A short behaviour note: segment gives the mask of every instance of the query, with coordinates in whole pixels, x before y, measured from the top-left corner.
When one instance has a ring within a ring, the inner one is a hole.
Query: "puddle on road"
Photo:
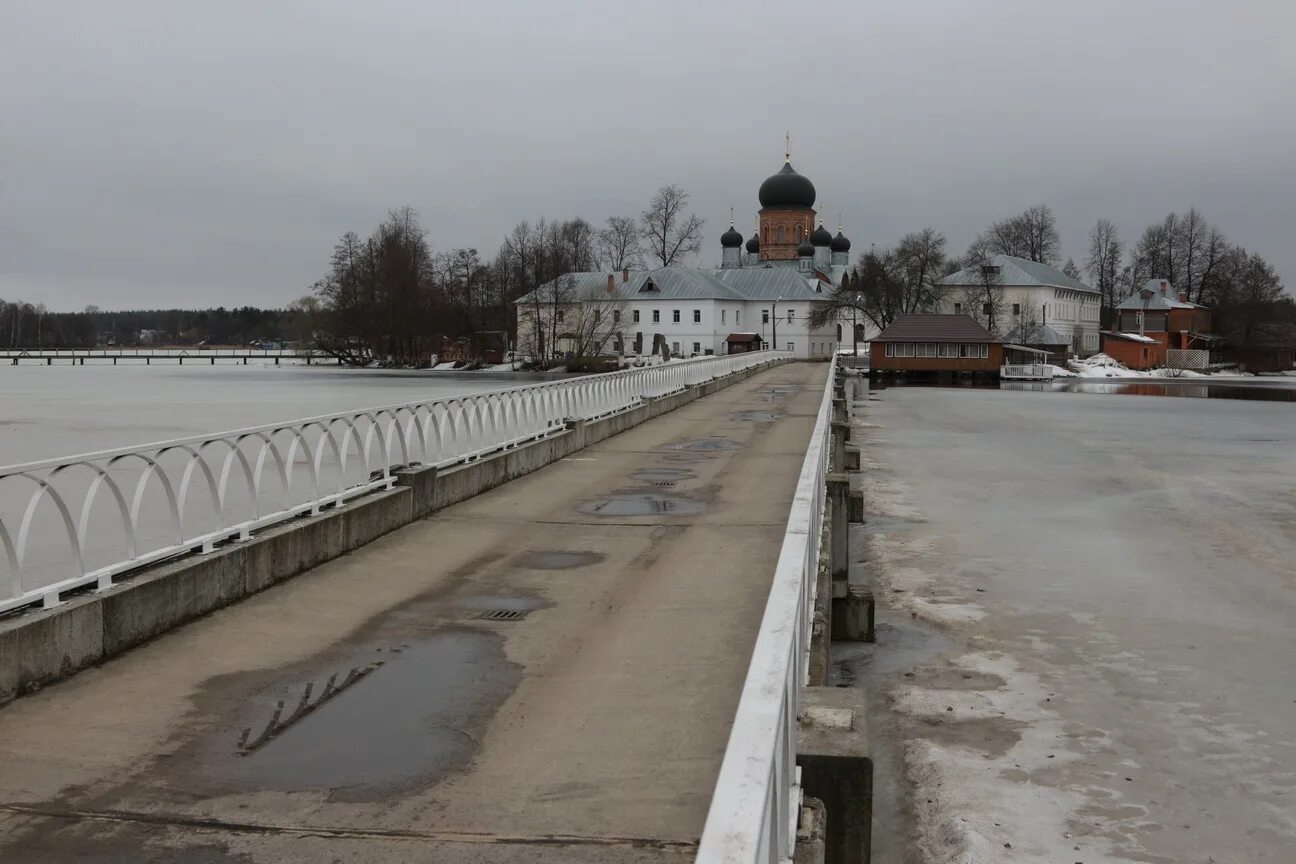
[[[740,449],[742,445],[730,439],[716,436],[679,442],[669,445],[670,449],[681,450],[707,452],[728,451]]]
[[[655,515],[687,515],[701,512],[705,507],[701,502],[678,496],[646,493],[613,495],[591,501],[581,506],[580,511],[587,514],[606,517],[650,516]]]
[[[667,468],[648,468],[637,470],[631,474],[631,479],[643,483],[676,482],[682,480],[694,479],[696,475],[691,471],[685,469]]]
[[[514,562],[520,567],[543,570],[563,570],[591,566],[601,562],[606,559],[606,555],[600,553],[573,551],[558,551],[554,550],[529,553],[515,557]]]
[[[248,756],[234,756],[234,740],[229,741],[228,758],[206,768],[213,774],[246,788],[290,791],[327,790],[335,801],[371,801],[431,784],[466,766],[476,749],[486,721],[516,684],[520,671],[505,656],[500,636],[473,630],[448,630],[426,637],[400,650],[383,653],[384,664]],[[493,606],[500,606],[501,598],[488,598]]]
[[[736,421],[743,422],[768,423],[776,421],[784,416],[782,412],[771,410],[749,410],[735,413],[731,415],[731,419]]]
[[[661,461],[679,464],[698,464],[703,463],[713,458],[711,455],[703,453],[690,454],[686,453],[676,453],[661,456]]]
[[[801,388],[793,386],[773,386],[764,388],[758,391],[758,397],[761,401],[768,402],[784,401],[797,393]]]

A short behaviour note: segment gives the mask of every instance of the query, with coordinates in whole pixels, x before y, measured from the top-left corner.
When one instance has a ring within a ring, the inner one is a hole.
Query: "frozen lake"
[[[119,365],[55,366],[25,365],[0,367],[0,466],[350,410],[506,388],[545,379],[543,375],[526,373],[446,372],[350,369],[327,366],[262,365],[240,366]]]
[[[981,862],[1290,862],[1296,845],[1296,564],[1296,406],[1284,401],[1201,398],[1127,398],[1161,391],[1058,392],[896,387],[873,393],[862,414],[868,522],[860,555],[875,580],[879,609],[878,645],[855,655],[857,680],[870,680],[897,738],[895,765],[909,780],[912,837],[929,860]],[[928,654],[911,644],[924,622],[934,646]],[[898,655],[917,657],[908,666],[868,671]],[[898,854],[877,861],[911,860]]]

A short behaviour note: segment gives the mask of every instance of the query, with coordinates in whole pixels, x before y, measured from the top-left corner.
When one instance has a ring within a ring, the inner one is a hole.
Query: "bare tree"
[[[660,188],[641,215],[641,234],[653,258],[663,267],[672,265],[689,255],[697,253],[701,247],[704,220],[684,210],[690,195],[677,185],[672,184]]]
[[[809,326],[816,328],[857,318],[871,322],[879,329],[886,329],[898,315],[933,309],[941,299],[937,281],[946,274],[945,237],[935,229],[925,228],[905,235],[894,250],[885,248],[867,253],[858,265],[826,297],[827,303],[817,304],[810,316]]]
[[[970,246],[965,261],[966,265],[975,265],[996,254],[1009,255],[1051,265],[1058,261],[1060,245],[1060,236],[1056,226],[1056,218],[1048,205],[1036,205],[1019,214],[993,223],[976,237]]]
[[[641,232],[638,222],[632,217],[613,216],[608,219],[605,227],[598,232],[596,241],[600,259],[613,271],[642,268],[642,251],[640,245]]]
[[[997,267],[984,264],[977,269],[977,282],[963,287],[961,300],[962,304],[962,311],[984,326],[993,335],[1000,336],[1005,317],[1006,293],[1002,283],[1002,277]]]
[[[560,337],[565,339],[572,356],[568,368],[581,369],[589,360],[604,356],[614,351],[620,353],[625,351],[621,328],[626,304],[615,287],[610,290],[596,285],[590,285],[574,294],[565,308],[566,316]]]
[[[1206,247],[1211,229],[1202,214],[1192,206],[1179,222],[1174,240],[1182,259],[1182,280],[1174,284],[1190,298],[1200,296],[1200,279],[1206,253]]]
[[[1085,267],[1088,274],[1094,285],[1100,292],[1102,310],[1105,315],[1124,299],[1118,295],[1120,271],[1124,250],[1115,225],[1105,218],[1099,218],[1089,233],[1089,249]]]
[[[1201,256],[1201,266],[1196,282],[1196,294],[1188,297],[1192,302],[1207,304],[1215,301],[1222,292],[1221,280],[1217,277],[1221,267],[1229,255],[1231,247],[1224,234],[1215,227],[1211,227],[1205,241]]]

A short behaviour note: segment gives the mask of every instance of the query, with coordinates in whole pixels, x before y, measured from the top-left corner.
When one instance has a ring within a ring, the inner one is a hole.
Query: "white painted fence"
[[[305,514],[314,514],[374,490],[392,488],[398,468],[417,465],[447,466],[468,462],[557,432],[567,420],[597,418],[788,354],[784,352],[757,352],[682,361],[601,375],[586,376],[432,401],[407,403],[9,466],[0,469],[0,613],[32,604],[57,605],[64,592],[90,585],[105,590],[117,575],[188,552],[212,549],[217,543],[248,538],[253,531]]]
[[[801,693],[807,682],[811,632],[826,494],[833,383],[837,364],[834,358],[812,437],[802,466],[774,578],[695,861],[701,864],[771,864],[790,860],[794,848],[801,793],[796,758],[797,727]]]
[[[1000,367],[1000,377],[1004,379],[1031,380],[1050,380],[1053,376],[1053,367],[1048,364],[1005,364]]]

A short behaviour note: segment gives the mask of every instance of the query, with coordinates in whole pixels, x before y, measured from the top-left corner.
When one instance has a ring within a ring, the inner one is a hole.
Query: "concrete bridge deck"
[[[0,709],[0,860],[20,862],[466,862],[689,861],[695,853],[829,367],[794,363],[769,370],[378,540],[363,549],[198,621],[114,660]],[[336,686],[372,670],[322,702],[331,675]]]

